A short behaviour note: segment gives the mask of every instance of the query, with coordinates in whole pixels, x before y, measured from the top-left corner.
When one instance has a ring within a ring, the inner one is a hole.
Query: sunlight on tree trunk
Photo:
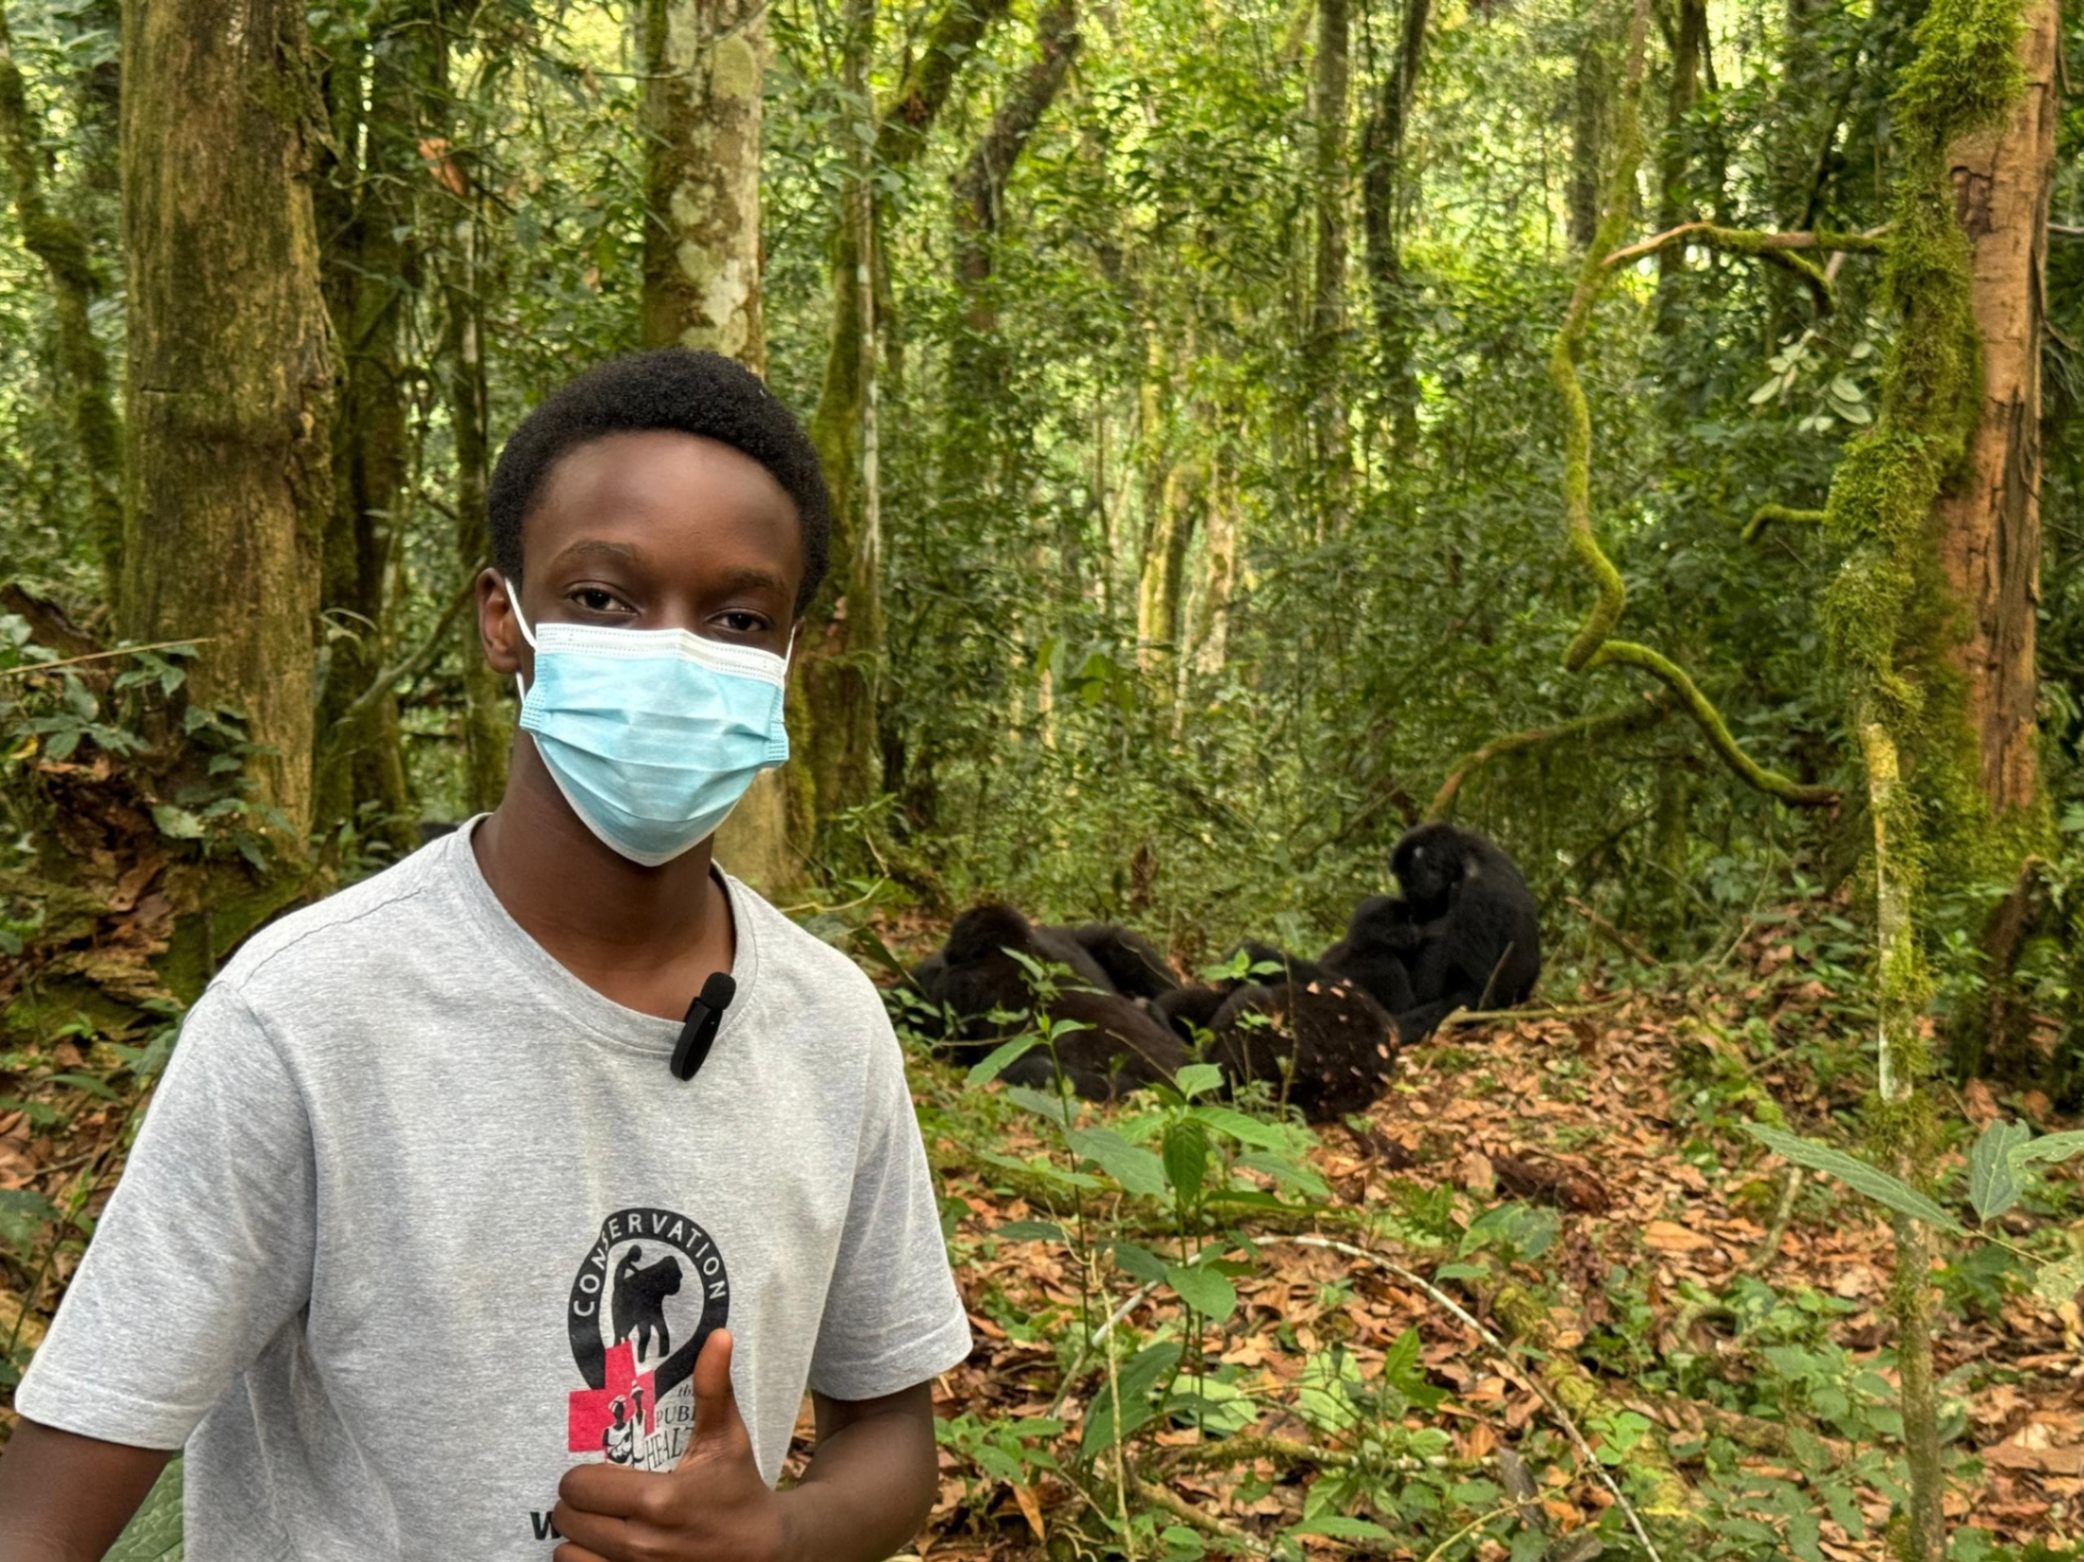
[[[331,508],[330,436],[334,387],[312,201],[310,148],[320,113],[307,88],[304,7],[282,0],[131,0],[124,10],[123,138],[129,275],[128,474],[120,630],[138,641],[210,636],[191,678],[192,698],[245,711],[253,741],[273,749],[251,763],[260,797],[281,809],[299,846],[310,821],[314,634],[321,540]]]
[[[1420,393],[1413,356],[1416,338],[1411,285],[1404,272],[1402,249],[1402,203],[1410,198],[1405,167],[1405,143],[1423,59],[1430,14],[1429,0],[1406,0],[1398,53],[1367,122],[1364,138],[1362,219],[1375,320],[1391,407],[1393,448],[1399,460],[1412,460],[1419,452],[1418,408]]]
[[[1320,503],[1319,538],[1342,533],[1351,497],[1352,460],[1341,390],[1342,347],[1346,323],[1345,301],[1347,176],[1346,153],[1350,60],[1350,18],[1347,0],[1318,0],[1317,47],[1313,82],[1315,235],[1314,275],[1308,373],[1315,388],[1313,421]]]

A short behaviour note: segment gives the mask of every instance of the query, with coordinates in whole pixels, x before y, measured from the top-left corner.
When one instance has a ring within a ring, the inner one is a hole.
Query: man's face
[[[663,429],[603,436],[569,451],[553,467],[524,526],[522,606],[529,625],[558,622],[650,629],[681,628],[710,639],[786,654],[804,565],[802,530],[794,502],[766,468],[727,444]],[[488,658],[500,673],[533,676],[533,658],[490,571],[480,587],[480,615]]]

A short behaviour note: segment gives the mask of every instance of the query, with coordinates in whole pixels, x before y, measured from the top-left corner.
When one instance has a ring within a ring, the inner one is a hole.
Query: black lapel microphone
[[[709,976],[699,994],[689,1006],[671,1060],[671,1071],[678,1080],[687,1081],[696,1075],[712,1049],[722,1016],[735,996],[735,980],[727,973],[719,971]]]

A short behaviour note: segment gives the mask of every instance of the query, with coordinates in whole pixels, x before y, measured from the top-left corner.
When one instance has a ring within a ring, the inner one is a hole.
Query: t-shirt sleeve
[[[864,1126],[849,1206],[809,1373],[810,1388],[835,1399],[864,1400],[894,1393],[930,1379],[962,1361],[972,1348],[968,1319],[950,1267],[932,1179],[904,1071],[901,1047],[878,1009],[878,1030],[865,1084]]]
[[[154,1449],[177,1449],[233,1380],[308,1301],[313,1251],[315,1179],[309,1121],[301,1095],[270,1036],[243,999],[222,983],[210,987],[189,1013],[129,1158],[48,1334],[15,1395],[18,1413],[41,1424],[106,1441]]]

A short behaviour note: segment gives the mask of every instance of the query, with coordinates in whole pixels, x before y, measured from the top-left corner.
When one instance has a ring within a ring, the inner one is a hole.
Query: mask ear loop
[[[533,651],[536,647],[536,641],[526,622],[519,603],[519,593],[509,578],[501,577],[508,593],[510,609],[526,643]],[[521,672],[517,669],[515,676],[520,698],[525,702],[527,691]]]

